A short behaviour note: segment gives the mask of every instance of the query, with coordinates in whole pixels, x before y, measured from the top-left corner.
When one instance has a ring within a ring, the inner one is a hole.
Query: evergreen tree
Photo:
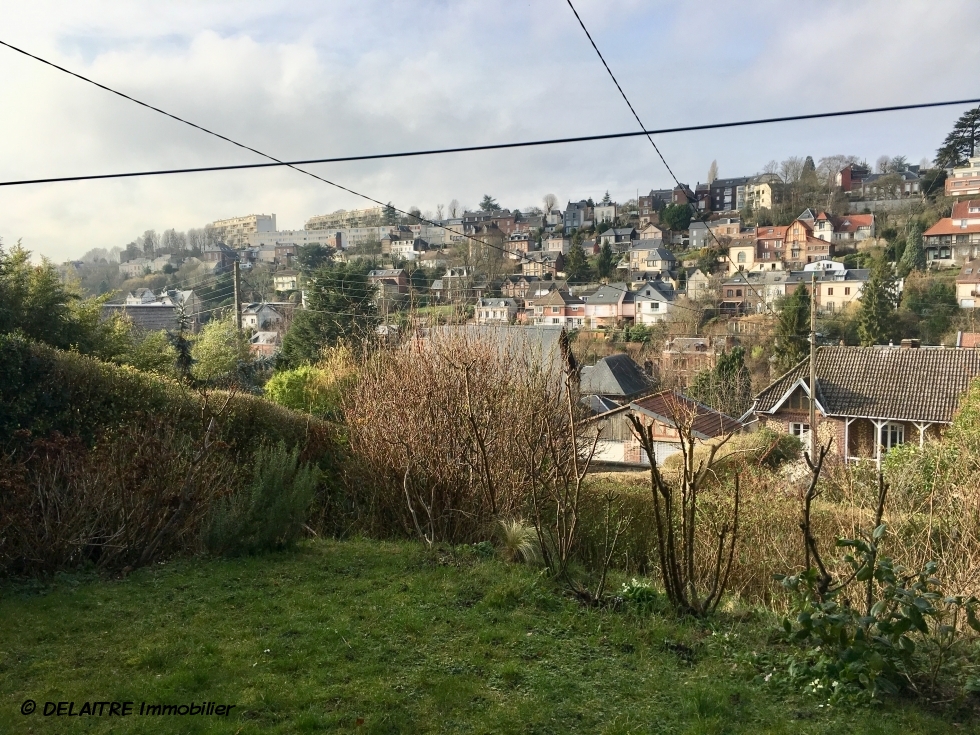
[[[500,205],[494,198],[489,195],[484,195],[481,201],[480,206],[481,210],[485,212],[491,212],[500,210]]]
[[[904,277],[914,270],[924,270],[926,265],[926,258],[925,251],[923,247],[922,230],[920,225],[916,221],[913,225],[906,239],[905,247],[898,265],[899,273]]]
[[[611,278],[614,268],[614,261],[612,249],[607,240],[601,247],[597,260],[597,270],[599,278]]]
[[[692,211],[690,206],[686,204],[668,204],[660,213],[660,222],[669,229],[676,232],[688,229],[692,216]]]
[[[589,265],[582,246],[578,243],[574,243],[570,248],[564,263],[564,269],[568,282],[582,282],[588,279],[589,271]]]
[[[884,257],[878,257],[871,264],[869,278],[862,292],[858,317],[858,334],[862,345],[869,346],[885,343],[889,336],[896,306],[896,286],[895,277],[891,267]]]
[[[965,164],[970,157],[974,155],[980,136],[980,105],[978,107],[968,111],[959,118],[937,152],[935,164],[939,168],[951,168]]]
[[[383,209],[383,215],[384,225],[389,226],[398,224],[398,215],[397,211],[391,203],[390,201]]]
[[[608,190],[607,190],[604,195],[602,199],[602,205],[607,205],[611,204],[611,198]]]
[[[368,281],[365,268],[355,263],[328,265],[317,270],[310,278],[306,292],[307,308],[296,311],[292,324],[283,341],[281,359],[287,367],[316,362],[324,348],[345,340],[358,340],[371,338],[377,319],[374,298],[375,290]]]
[[[775,332],[775,366],[781,372],[785,372],[807,355],[810,324],[810,293],[806,286],[801,283],[783,302]]]

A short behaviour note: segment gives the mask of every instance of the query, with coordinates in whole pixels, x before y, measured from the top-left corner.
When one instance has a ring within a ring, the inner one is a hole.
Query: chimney
[[[920,348],[921,344],[920,339],[902,339],[900,345],[900,349],[916,349]]]

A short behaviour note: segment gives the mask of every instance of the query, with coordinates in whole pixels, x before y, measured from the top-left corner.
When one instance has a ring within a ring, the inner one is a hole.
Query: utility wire
[[[634,132],[528,142],[387,154],[287,162],[130,96],[1,40],[0,44],[15,51],[120,97],[268,159],[271,163],[166,170],[151,172],[140,172],[0,182],[0,186],[6,186],[153,175],[285,166],[380,206],[388,207],[405,216],[413,216],[405,211],[298,167],[307,164],[427,155],[433,154],[543,145],[646,135],[677,184],[680,184],[650,136],[654,133],[698,130],[827,117],[980,102],[980,99],[950,102],[930,103],[784,117],[667,129],[660,131],[647,131],[599,51],[570,0],[570,6],[597,53],[640,125],[641,130]],[[500,247],[416,215],[418,221],[444,230],[506,254],[518,255],[520,263],[528,259],[526,254]],[[684,308],[675,303],[673,308]],[[709,233],[717,241],[710,229]]]
[[[374,160],[542,146],[645,136],[650,140],[672,178],[677,179],[652,139],[651,135],[717,129],[896,111],[980,103],[980,98],[974,99],[910,104],[766,118],[647,130],[613,74],[570,0],[569,5],[641,128],[639,131],[516,142],[340,157],[284,161],[205,127],[126,94],[0,39],[1,45],[110,93],[268,159],[271,163],[264,163],[142,171],[0,182],[0,186],[7,186],[88,180],[275,167],[285,166],[335,186],[339,186],[311,172],[296,168],[302,165]]]
[[[651,144],[678,188],[685,188],[671,168],[640,118],[593,39],[588,29],[580,17],[571,0],[566,0],[567,3],[620,94],[626,103],[641,129]],[[765,307],[767,311],[772,311],[771,307],[762,297],[758,290],[752,285],[744,272],[740,270],[727,252],[725,257],[735,268],[735,275],[742,273],[745,284],[756,296]],[[705,225],[706,230],[718,247],[720,252],[722,248],[721,244],[714,232],[708,227],[704,218],[699,212],[696,199],[692,208],[699,222]],[[690,198],[688,198],[689,205],[691,207]]]
[[[111,173],[0,181],[0,186],[13,186],[168,175],[287,167],[337,187],[335,183],[299,167],[305,165],[378,160],[532,147],[597,141],[645,136],[653,143],[651,136],[687,132],[780,123],[817,119],[980,103],[980,98],[960,100],[912,104],[746,120],[655,129],[642,129],[637,131],[528,141],[385,153],[285,161],[280,160],[171,114],[161,111],[165,115],[269,159],[269,163],[237,164],[169,169],[156,169]],[[110,89],[110,91],[154,111],[158,109]],[[673,173],[661,154],[661,159],[673,177]],[[108,89],[103,85],[92,82],[101,88]],[[73,72],[66,72],[86,80]]]

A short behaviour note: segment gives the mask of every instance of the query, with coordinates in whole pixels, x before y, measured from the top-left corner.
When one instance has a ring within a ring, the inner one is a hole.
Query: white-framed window
[[[801,423],[790,423],[789,426],[790,434],[799,438],[809,436],[810,428],[809,424]]]
[[[899,423],[890,422],[883,425],[880,430],[879,442],[884,450],[888,450],[904,443],[904,425]]]

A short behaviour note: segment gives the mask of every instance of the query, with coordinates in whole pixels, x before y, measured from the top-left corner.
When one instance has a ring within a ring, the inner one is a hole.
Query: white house
[[[651,281],[636,291],[634,298],[635,308],[635,324],[650,325],[667,319],[675,307],[677,292],[667,284],[661,281]]]

